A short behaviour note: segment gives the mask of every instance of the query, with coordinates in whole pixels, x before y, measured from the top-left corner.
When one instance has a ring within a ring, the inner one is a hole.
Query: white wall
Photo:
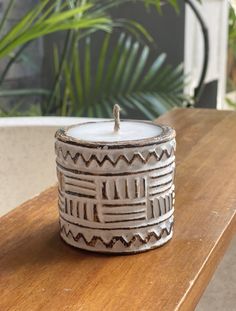
[[[0,143],[1,147],[0,158],[0,216],[8,212],[20,204],[36,195],[52,185],[56,184],[56,170],[54,148],[54,135],[57,129],[63,126],[78,123],[88,119],[80,118],[40,117],[19,118],[0,118]],[[95,119],[89,119],[91,121]]]
[[[207,26],[209,31],[210,46],[209,55],[209,65],[205,82],[207,83],[218,79],[217,106],[218,110],[226,108],[224,103],[226,82],[226,72],[227,50],[228,26],[228,2],[225,0],[203,0],[201,4],[195,0],[193,4],[197,7]],[[194,14],[186,3],[185,28],[185,48],[184,63],[185,73],[189,75],[190,84],[186,86],[185,91],[189,94],[193,95],[194,89],[198,84],[199,79],[202,67],[203,57],[203,42],[201,30],[198,22]]]

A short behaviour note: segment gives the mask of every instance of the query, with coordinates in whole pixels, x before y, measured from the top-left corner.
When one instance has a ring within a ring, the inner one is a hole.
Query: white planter
[[[66,130],[59,130],[56,135],[57,170],[59,183],[59,207],[61,236],[65,242],[76,247],[92,251],[112,253],[133,253],[145,251],[159,246],[171,239],[173,231],[174,195],[175,144],[175,133],[171,128],[163,126],[163,131],[161,135],[147,139],[113,143],[97,143],[80,141],[67,136]]]

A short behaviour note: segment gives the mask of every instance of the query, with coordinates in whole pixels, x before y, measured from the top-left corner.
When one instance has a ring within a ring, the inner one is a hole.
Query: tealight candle
[[[119,120],[119,106],[115,105],[114,110],[115,121],[103,121],[82,123],[65,129],[58,130],[56,134],[56,146],[59,200],[60,233],[65,242],[76,247],[92,251],[115,253],[134,253],[144,251],[162,245],[171,239],[173,233],[174,191],[175,147],[175,131],[170,127],[143,121]]]
[[[135,140],[145,139],[153,137],[160,135],[162,131],[161,127],[159,127],[151,123],[143,123],[140,129],[140,122],[130,121],[122,121],[122,125],[119,131],[113,131],[113,121],[104,121],[102,122],[93,122],[95,123],[90,122],[86,124],[79,125],[69,128],[67,132],[67,135],[80,140],[94,142],[115,142]]]

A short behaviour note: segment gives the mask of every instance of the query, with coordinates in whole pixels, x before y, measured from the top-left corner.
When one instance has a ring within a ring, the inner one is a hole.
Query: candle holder
[[[137,140],[106,142],[97,142],[85,141],[71,137],[67,131],[73,127],[58,130],[56,134],[56,142],[55,146],[56,154],[59,200],[60,233],[63,240],[70,245],[86,250],[107,253],[135,253],[145,251],[162,245],[171,239],[173,233],[174,211],[174,188],[175,152],[175,132],[171,127],[160,125],[154,125],[159,127],[161,133],[154,137]],[[142,131],[142,124],[150,124],[150,122],[138,121]],[[79,124],[78,128],[84,124]]]

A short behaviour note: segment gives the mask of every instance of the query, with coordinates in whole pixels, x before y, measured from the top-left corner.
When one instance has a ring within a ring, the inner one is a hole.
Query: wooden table
[[[173,240],[161,248],[137,255],[123,256],[108,256],[80,251],[65,244],[59,237],[56,188],[50,189],[19,207],[1,219],[0,228],[0,269],[1,275],[0,311],[66,310],[73,311],[133,310],[152,311],[193,310],[212,275],[234,232],[236,208],[236,113],[211,110],[189,110],[177,109],[161,117],[158,122],[167,123],[175,127],[177,131],[177,158],[175,227]]]

